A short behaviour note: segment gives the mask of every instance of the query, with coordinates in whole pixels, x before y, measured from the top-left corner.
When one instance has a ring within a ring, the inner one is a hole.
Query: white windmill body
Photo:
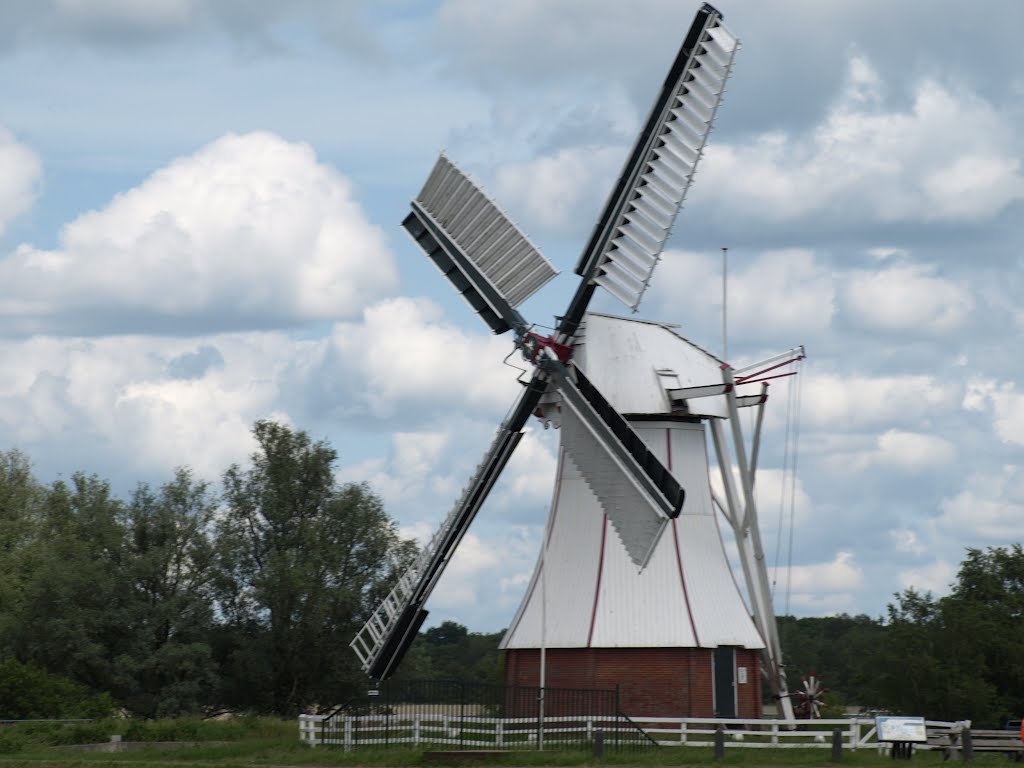
[[[761,409],[748,456],[737,413],[740,406],[763,405],[766,393],[740,396],[736,388],[763,380],[755,373],[734,370],[661,324],[585,314],[594,292],[602,288],[636,311],[695,175],[740,43],[715,8],[705,3],[698,11],[576,266],[580,280],[552,336],[542,336],[517,308],[557,273],[538,250],[471,179],[442,154],[414,200],[402,226],[496,335],[512,330],[515,346],[534,370],[472,477],[435,534],[351,643],[365,672],[380,681],[392,674],[425,620],[430,594],[536,412],[561,425],[561,446],[546,569],[539,563],[534,582],[542,578],[549,599],[539,601],[532,586],[502,644],[510,657],[510,679],[535,685],[550,665],[549,687],[563,683],[581,687],[634,686],[636,704],[649,699],[644,715],[760,714],[759,651],[765,678],[775,695],[785,696],[786,687],[753,496]],[[745,608],[724,553],[714,507],[720,510],[734,530],[750,609]],[[705,430],[711,433],[725,498],[714,500],[709,484]],[[802,356],[802,349],[765,362],[772,370]],[[670,698],[658,705],[651,690],[675,686]],[[553,649],[549,664],[538,664],[541,646]]]
[[[728,417],[723,396],[701,398],[683,414],[667,394],[671,388],[703,386],[721,381],[721,362],[665,325],[589,313],[577,337],[575,361],[687,491],[682,514],[669,524],[642,572],[618,544],[607,515],[571,457],[580,449],[564,444],[577,438],[563,433],[546,543],[525,596],[500,646],[506,651],[506,682],[533,686],[539,677],[540,648],[546,648],[546,683],[555,688],[619,687],[625,712],[638,715],[756,717],[761,715],[760,656],[765,644],[742,598],[726,556],[710,488],[704,419]],[[558,402],[545,406],[543,416],[559,423]]]

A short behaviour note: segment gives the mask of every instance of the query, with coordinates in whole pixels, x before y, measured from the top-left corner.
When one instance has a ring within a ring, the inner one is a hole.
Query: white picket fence
[[[300,740],[313,746],[322,745],[342,746],[347,750],[356,746],[375,745],[456,745],[463,748],[515,749],[533,746],[537,743],[539,727],[537,717],[507,718],[410,713],[411,714],[373,715],[329,719],[322,715],[299,715]],[[597,717],[545,717],[543,724],[544,743],[551,746],[590,743],[598,730],[609,732],[618,727],[626,730],[624,723]]]
[[[448,715],[408,713],[387,716],[375,715],[328,719],[323,715],[299,715],[299,739],[312,746],[323,745],[343,746],[346,750],[365,745],[453,745],[482,748],[522,748],[536,745],[538,740],[538,722],[536,718],[453,717]],[[841,730],[843,749],[888,749],[888,745],[876,742],[875,719],[869,718],[802,720],[691,718],[664,718],[642,717],[634,722],[660,746],[713,747],[716,730],[723,727],[727,748],[831,748],[833,730]],[[606,718],[554,717],[543,720],[544,746],[590,742],[595,732],[613,728]],[[949,730],[955,723],[942,721],[926,721],[928,730]]]

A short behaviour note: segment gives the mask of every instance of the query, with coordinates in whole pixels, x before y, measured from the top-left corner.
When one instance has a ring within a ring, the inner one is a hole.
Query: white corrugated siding
[[[635,425],[643,438],[666,464],[668,441],[672,446],[672,470],[688,490],[683,515],[667,530],[645,570],[639,574],[604,517],[597,500],[563,451],[559,464],[559,489],[548,552],[546,645],[550,647],[713,647],[721,644],[760,649],[764,645],[747,612],[727,562],[711,504],[702,424],[669,423]],[[541,603],[540,564],[539,560],[532,583],[502,644],[503,648],[538,648],[541,644]]]
[[[577,337],[574,359],[604,396],[622,414],[657,414],[670,412],[670,404],[663,385],[656,372],[660,369],[672,369],[677,375],[679,387],[716,385],[722,382],[721,361],[685,339],[667,325],[589,313]],[[727,416],[723,397],[707,397],[693,400],[689,404],[693,413],[700,415]]]
[[[603,516],[598,502],[563,449],[560,455],[549,547],[548,573],[546,581],[547,608],[546,627],[547,644],[552,647],[586,647],[592,615],[594,597],[601,560]],[[538,559],[533,578],[517,614],[500,647],[519,648],[539,647],[541,643],[542,611],[541,558]],[[609,530],[610,543],[621,547],[613,531]]]
[[[711,500],[704,424],[667,421],[633,422],[633,427],[680,482],[687,494],[681,517],[667,529],[645,570],[639,574],[606,519],[599,503],[566,453],[561,450],[548,551],[546,641],[547,647],[714,647],[722,644],[762,649],[763,642],[747,611],[726,557]],[[587,315],[584,349],[578,350],[576,360],[620,413],[666,414],[669,406],[655,368],[671,368],[678,373],[681,386],[697,386],[720,381],[719,361],[662,325],[600,315]],[[542,642],[540,559],[530,587],[502,643],[501,648],[539,648]]]
[[[703,424],[672,424],[670,429],[672,450],[670,469],[687,493],[682,515],[677,519],[674,533],[677,541],[691,609],[701,646],[735,645],[751,648],[763,648],[763,641],[756,629],[741,597],[724,549],[710,493],[706,438]],[[638,429],[646,442],[654,442],[644,429]]]

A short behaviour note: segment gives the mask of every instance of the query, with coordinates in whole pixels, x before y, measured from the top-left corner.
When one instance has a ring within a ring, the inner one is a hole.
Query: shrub
[[[22,664],[11,657],[0,662],[0,717],[10,719],[61,718],[91,718],[108,716],[113,710],[113,702],[108,694],[94,694],[86,688],[70,680],[47,672],[31,664]]]

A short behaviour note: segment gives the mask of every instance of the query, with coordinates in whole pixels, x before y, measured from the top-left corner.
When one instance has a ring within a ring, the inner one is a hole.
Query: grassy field
[[[313,766],[412,766],[429,764],[423,749],[362,749],[350,752],[324,747],[312,748],[299,742],[297,722],[245,717],[226,721],[172,720],[147,722],[116,720],[85,723],[21,723],[0,726],[0,768],[281,768]],[[606,756],[598,762],[587,751],[557,752],[516,751],[488,759],[486,763],[523,766],[625,765],[636,766],[681,766],[714,764],[712,749],[689,747],[664,747],[641,753]],[[759,750],[727,748],[723,766],[829,766],[830,750],[815,749]],[[842,765],[892,767],[893,761],[869,749],[843,753]],[[74,745],[109,742],[112,734],[119,734],[124,742],[146,742],[144,747],[118,752],[83,752]],[[940,764],[939,753],[917,752],[911,762],[918,766]],[[982,766],[990,762],[1006,763],[1005,756],[983,755],[975,761]]]

